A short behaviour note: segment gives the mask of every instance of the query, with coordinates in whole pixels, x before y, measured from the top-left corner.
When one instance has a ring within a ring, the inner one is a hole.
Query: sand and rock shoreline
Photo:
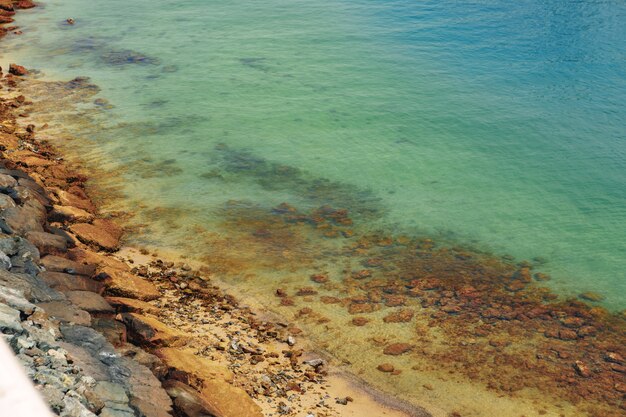
[[[2,203],[0,253],[3,268],[0,272],[0,327],[5,337],[54,412],[66,416],[161,416],[174,415],[256,416],[293,413],[309,408],[311,415],[348,415],[338,408],[350,408],[353,397],[333,397],[327,390],[327,370],[324,359],[303,356],[303,351],[289,331],[291,325],[256,319],[255,313],[221,290],[186,264],[176,264],[136,252],[133,258],[115,256],[123,232],[113,221],[97,217],[97,209],[84,190],[85,177],[66,168],[63,160],[48,144],[37,142],[35,126],[20,126],[18,113],[28,100],[19,94],[20,79],[13,70],[0,81],[9,94],[0,100],[2,119],[0,185]],[[252,396],[269,400],[262,407],[253,400]]]
[[[118,255],[123,231],[113,220],[99,217],[97,208],[85,191],[86,176],[67,167],[62,157],[48,143],[37,141],[35,125],[22,125],[19,120],[27,115],[23,109],[31,103],[19,91],[29,70],[12,63],[6,75],[0,70],[0,306],[0,331],[53,413],[67,417],[198,416],[228,417],[278,415],[328,416],[373,414],[394,416],[427,414],[415,411],[407,413],[387,409],[364,391],[352,386],[346,378],[328,375],[326,360],[307,354],[290,331],[295,329],[288,323],[260,320],[255,312],[224,292],[186,264],[176,264],[130,249]],[[11,24],[16,10],[36,7],[29,0],[0,1],[0,24]],[[20,35],[18,26],[0,26],[0,37],[10,33]]]
[[[28,69],[14,64],[0,78],[0,274],[0,330],[55,413],[70,416],[241,416],[300,415],[304,416],[431,415],[416,407],[394,411],[340,374],[308,344],[297,325],[243,305],[208,278],[212,274],[198,266],[165,259],[150,251],[121,247],[123,231],[112,218],[103,218],[86,190],[87,177],[68,165],[51,144],[36,137],[42,127],[19,122],[28,118],[32,105],[22,93],[29,82]],[[429,258],[423,264],[406,261],[407,270],[434,269],[438,278],[386,281],[370,279],[385,257],[370,254],[397,246],[402,254],[412,245],[387,238],[365,238],[355,244],[354,252],[367,258],[362,271],[349,271],[344,284],[355,293],[343,299],[320,295],[320,301],[344,306],[351,317],[350,326],[368,326],[370,314],[383,306],[396,309],[383,318],[385,325],[408,325],[418,314],[428,319],[428,328],[444,329],[454,341],[442,351],[428,348],[434,343],[424,335],[422,348],[403,340],[371,340],[383,352],[376,371],[391,378],[403,372],[393,360],[420,350],[425,359],[444,369],[467,365],[455,371],[483,384],[488,379],[488,388],[505,396],[532,387],[575,404],[586,400],[601,404],[587,415],[619,416],[624,408],[626,367],[621,317],[609,315],[606,311],[575,301],[545,305],[555,295],[532,286],[544,276],[531,271],[532,265],[516,265],[512,271],[495,263],[492,271],[466,252],[439,251],[430,243],[417,246]],[[351,220],[340,210],[307,214],[286,205],[275,210],[287,224],[344,224]],[[311,308],[296,306],[298,297],[315,297],[328,282],[327,275],[311,275],[312,286],[293,292],[277,288],[276,302],[313,316]],[[14,10],[35,6],[27,1],[0,0],[0,23],[11,24]],[[534,338],[532,349],[513,351],[509,338]],[[527,378],[501,372],[507,363],[525,371]],[[0,34],[19,33],[19,27],[6,27]],[[416,313],[411,300],[418,300],[421,309]],[[463,271],[465,281],[459,282],[457,270]],[[78,79],[67,84],[82,85],[84,80]],[[464,416],[463,409],[449,415]]]

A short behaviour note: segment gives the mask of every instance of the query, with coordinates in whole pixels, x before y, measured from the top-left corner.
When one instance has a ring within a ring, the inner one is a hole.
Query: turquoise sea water
[[[98,185],[118,187],[125,199],[110,199],[104,209],[135,211],[131,243],[182,251],[207,262],[210,270],[237,290],[305,328],[304,333],[370,383],[414,404],[426,404],[436,417],[460,409],[463,416],[587,416],[545,385],[504,396],[460,375],[459,369],[481,369],[489,379],[522,378],[519,367],[492,363],[491,346],[484,337],[451,332],[446,319],[433,326],[431,311],[412,298],[405,306],[416,313],[409,322],[387,323],[383,318],[406,307],[389,296],[399,280],[405,287],[413,267],[462,274],[470,270],[467,251],[454,249],[451,263],[420,264],[431,255],[414,237],[431,237],[445,247],[471,247],[514,262],[530,260],[537,270],[553,276],[546,284],[566,297],[590,290],[605,295],[604,305],[616,310],[626,308],[626,30],[626,6],[623,1],[379,1],[166,1],[98,2],[51,0],[16,16],[25,33],[1,41],[0,66],[13,62],[41,70],[42,79],[51,80],[88,76],[101,90],[96,96],[71,84],[47,84],[26,94],[53,104],[35,123],[51,122],[52,127],[37,131],[106,175],[93,181]],[[533,357],[553,341],[534,331],[500,335],[514,341],[512,349]],[[376,309],[363,313],[372,321],[365,327],[352,326],[346,303],[324,302],[323,297],[366,300]],[[414,354],[381,359],[381,343],[401,340],[421,346]],[[292,294],[313,284],[320,297],[295,296],[293,307],[273,296],[278,286]],[[475,363],[449,354],[460,340],[486,354]],[[381,375],[375,368],[384,359],[403,371],[400,376]],[[291,214],[283,201],[309,214],[305,221],[282,221]],[[354,281],[352,273],[365,267],[375,270],[371,279]],[[328,271],[328,284],[311,283],[309,275]],[[350,218],[328,209],[309,212],[324,205],[346,209]],[[89,99],[77,105],[62,98],[68,94]],[[299,316],[302,305],[312,308],[313,318]],[[482,266],[488,277],[493,265],[488,258]],[[574,355],[591,354],[593,342]],[[67,17],[76,19],[76,25],[64,24]]]
[[[259,180],[259,172],[228,171],[217,144],[225,144],[231,152],[245,152],[247,158],[300,169],[302,178],[334,180],[385,212],[375,226],[385,223],[400,233],[426,233],[520,259],[542,258],[553,287],[566,294],[592,290],[606,295],[609,306],[626,307],[626,66],[626,7],[622,1],[421,1],[294,1],[272,0],[261,2],[191,0],[187,1],[82,2],[77,0],[52,0],[17,17],[25,32],[3,44],[21,64],[42,70],[50,79],[89,75],[114,108],[106,111],[108,130],[92,130],[83,136],[96,145],[88,151],[116,163],[131,163],[127,192],[154,205],[188,207],[189,222],[210,223],[213,210],[229,199],[248,199],[274,205],[282,201],[314,206],[325,203],[324,198],[309,199],[301,182],[288,181],[289,173]],[[63,24],[68,16],[77,20],[74,26]]]

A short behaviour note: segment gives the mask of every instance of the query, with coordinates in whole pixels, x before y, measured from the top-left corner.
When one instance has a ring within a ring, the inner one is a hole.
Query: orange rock
[[[196,355],[190,351],[173,348],[160,348],[154,353],[160,358],[170,367],[188,375],[189,381],[192,386],[196,388],[200,388],[204,385],[205,381],[211,381],[217,378],[226,382],[232,382],[234,378],[233,374],[227,367],[207,358],[201,357]]]
[[[105,281],[106,293],[109,295],[132,298],[147,301],[159,298],[161,294],[151,282],[124,271],[106,267],[101,270],[107,277]]]
[[[9,66],[9,73],[15,75],[20,76],[27,75],[28,71],[25,67],[12,63]]]
[[[351,314],[357,314],[370,313],[376,310],[376,305],[372,304],[358,303],[353,303],[349,305],[348,312]]]
[[[128,336],[131,341],[141,345],[156,346],[180,346],[185,344],[188,339],[187,335],[160,322],[156,317],[148,315],[143,315],[135,313],[123,313],[122,319],[128,330]]]
[[[59,201],[62,205],[72,206],[91,212],[96,212],[96,208],[94,204],[88,199],[83,198],[72,193],[59,189],[55,189],[54,192],[57,196]]]
[[[97,218],[91,223],[95,226],[105,230],[115,239],[119,241],[123,235],[123,229],[114,222],[110,220],[105,219],[101,219]]]
[[[412,350],[414,346],[410,344],[406,343],[395,343],[388,345],[383,351],[383,353],[387,355],[397,356],[408,352]]]
[[[400,323],[407,322],[411,321],[414,316],[414,312],[409,309],[401,309],[401,310],[390,314],[384,317],[383,320],[386,323]]]
[[[328,282],[328,278],[329,279],[327,274],[315,274],[310,276],[311,281],[318,283],[324,283]]]
[[[68,206],[54,205],[53,210],[50,214],[52,220],[61,221],[68,221],[89,222],[94,219],[94,215],[90,213],[85,210],[72,206]]]
[[[384,363],[377,366],[377,369],[382,372],[389,373],[394,371],[394,366],[388,363]]]
[[[93,245],[107,251],[116,251],[119,247],[119,241],[112,236],[108,232],[103,229],[87,223],[78,223],[70,226],[70,231],[75,234],[80,241],[86,244]]]
[[[356,326],[363,326],[367,324],[370,320],[364,317],[356,317],[352,319],[352,324]]]
[[[158,314],[159,310],[157,307],[144,301],[139,300],[130,298],[120,297],[105,297],[106,301],[112,306],[119,312],[132,312],[141,313]]]

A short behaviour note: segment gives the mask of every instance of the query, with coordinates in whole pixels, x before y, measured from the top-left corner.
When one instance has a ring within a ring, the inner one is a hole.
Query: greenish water
[[[543,258],[554,287],[567,295],[589,290],[603,293],[612,307],[626,307],[626,144],[625,139],[626,87],[624,3],[619,1],[546,2],[485,2],[275,1],[247,3],[235,1],[128,2],[84,3],[73,0],[45,2],[44,7],[19,14],[25,33],[5,43],[22,64],[41,69],[49,77],[66,79],[80,75],[90,76],[113,106],[108,125],[123,121],[125,129],[89,133],[99,152],[116,162],[129,163],[151,157],[139,167],[164,161],[178,168],[146,178],[131,172],[128,193],[161,206],[181,205],[203,212],[189,221],[210,221],[209,212],[227,199],[249,199],[271,204],[287,201],[314,206],[325,201],[310,201],[302,190],[277,175],[274,187],[263,187],[243,171],[227,177],[207,174],[221,169],[214,147],[222,143],[262,159],[300,169],[308,178],[324,178],[370,192],[384,211],[381,221],[402,232],[419,231],[522,259]],[[75,26],[63,25],[66,16],[76,18]]]
[[[86,103],[72,104],[74,89],[63,86],[43,88],[57,101],[50,110],[58,120],[39,134],[56,136],[58,144],[108,175],[93,180],[100,186],[116,186],[125,199],[110,201],[105,209],[134,211],[132,243],[182,251],[207,262],[214,274],[288,318],[294,316],[293,308],[278,305],[274,292],[279,285],[291,293],[310,283],[309,274],[326,271],[331,278],[319,295],[349,297],[371,289],[356,286],[350,272],[371,265],[384,293],[385,283],[409,279],[420,250],[406,249],[426,235],[447,246],[469,247],[516,261],[528,260],[553,278],[545,284],[566,297],[590,290],[606,296],[605,305],[616,310],[626,307],[626,30],[626,7],[622,1],[525,1],[514,4],[502,1],[267,1],[89,2],[53,0],[17,16],[24,34],[2,40],[1,65],[9,60],[41,70],[47,80],[87,76],[102,89]],[[331,323],[295,317],[330,353],[352,362],[351,370],[400,397],[449,412],[462,404],[463,416],[544,416],[530,400],[508,399],[459,380],[431,377],[435,370],[418,355],[398,358],[395,365],[409,371],[392,380],[374,369],[380,361],[380,347],[367,344],[378,337],[414,339],[416,331],[439,331],[419,309],[414,323],[380,324],[390,305],[367,316],[379,322],[368,327],[344,326],[353,318],[344,307],[312,298],[303,302]],[[529,340],[541,332],[534,328],[530,336],[520,336],[533,357],[545,340]],[[546,415],[584,415],[561,404]],[[307,215],[300,219],[286,209],[271,210],[285,201]],[[346,210],[350,219],[327,209],[309,213],[323,205]],[[423,383],[435,384],[434,392],[415,392]],[[434,265],[445,276],[449,257]],[[460,249],[449,265],[469,256]],[[380,304],[381,297],[369,292],[370,302]],[[518,375],[498,369],[489,375]],[[68,16],[77,20],[75,26],[63,23]],[[356,348],[349,340],[368,340]],[[469,265],[456,265],[461,275]],[[486,268],[485,277],[498,276]],[[489,352],[489,345],[474,350]]]

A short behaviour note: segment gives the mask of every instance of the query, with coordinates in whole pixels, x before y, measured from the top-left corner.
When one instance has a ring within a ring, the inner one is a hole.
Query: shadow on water
[[[349,184],[332,181],[321,177],[314,177],[299,168],[271,161],[255,155],[247,150],[240,150],[234,149],[223,143],[215,147],[215,156],[211,163],[215,168],[202,175],[203,178],[216,178],[237,181],[242,179],[253,182],[266,191],[284,191],[309,201],[311,205],[317,206],[326,204],[335,207],[350,207],[353,216],[370,220],[379,219],[384,216],[385,210],[382,200],[369,190],[364,190]]]

